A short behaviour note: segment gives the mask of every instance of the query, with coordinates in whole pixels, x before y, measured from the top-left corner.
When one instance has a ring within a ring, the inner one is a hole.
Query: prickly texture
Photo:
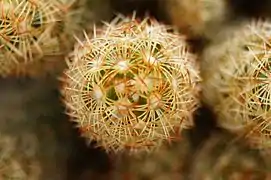
[[[0,9],[1,13],[0,18],[0,44],[1,42],[0,51],[1,55],[0,56],[0,75],[5,76],[16,73],[27,71],[25,65],[38,61],[45,61],[44,57],[59,56],[63,53],[64,48],[63,44],[65,44],[65,48],[68,46],[69,42],[65,37],[65,43],[61,43],[66,33],[71,31],[70,27],[66,27],[66,22],[63,27],[63,21],[67,21],[68,17],[70,17],[70,8],[75,1],[48,0],[30,0],[32,1],[24,0],[0,0]]]
[[[265,157],[261,156],[259,152],[255,150],[250,149],[248,145],[241,139],[237,139],[232,136],[225,135],[214,133],[203,145],[198,151],[195,155],[190,170],[190,178],[188,179],[195,180],[201,179],[204,180],[216,180],[220,179],[227,180],[245,180],[249,179],[258,180],[267,180],[270,175],[271,169],[267,165],[263,159],[270,159],[269,157]]]
[[[160,180],[185,179],[187,171],[187,161],[189,157],[191,150],[191,146],[188,137],[184,136],[185,134],[183,133],[182,137],[180,137],[178,141],[173,142],[169,144],[165,143],[158,149],[152,153],[146,154],[139,156],[120,155],[116,161],[116,163],[113,175],[113,179],[120,180],[124,179],[135,180]]]
[[[227,16],[227,6],[226,1],[222,0],[160,0],[161,6],[166,7],[166,12],[172,24],[178,27],[182,31],[191,35],[203,35],[212,36],[215,31],[220,27],[225,20]]]
[[[264,21],[254,21],[248,23],[241,28],[231,37],[224,42],[210,47],[206,50],[203,56],[202,71],[203,83],[203,97],[205,102],[212,106],[218,115],[220,126],[236,132],[246,136],[251,143],[257,147],[262,148],[270,152],[271,146],[271,79],[271,58],[270,54],[271,50],[270,40],[271,36],[271,26],[270,22]]]
[[[77,122],[83,136],[90,140],[96,140],[100,146],[104,147],[108,151],[119,151],[127,149],[133,152],[141,150],[146,151],[159,146],[160,141],[170,139],[179,131],[192,125],[191,115],[197,106],[198,102],[197,98],[199,75],[195,57],[190,53],[183,37],[175,33],[169,33],[167,27],[158,23],[154,20],[147,18],[141,21],[135,19],[135,17],[129,18],[119,16],[110,23],[101,28],[96,30],[92,38],[86,36],[84,41],[79,41],[73,52],[68,59],[68,68],[62,78],[64,83],[62,90],[65,103],[67,107],[67,112],[73,121]]]

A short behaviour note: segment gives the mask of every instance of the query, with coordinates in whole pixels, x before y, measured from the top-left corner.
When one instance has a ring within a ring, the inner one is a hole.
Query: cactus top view
[[[199,74],[195,58],[195,56],[190,53],[184,37],[169,31],[170,29],[154,20],[149,18],[139,20],[134,17],[130,18],[119,15],[110,23],[94,31],[92,39],[86,35],[84,42],[80,40],[67,60],[68,68],[62,78],[63,82],[62,92],[64,97],[64,101],[68,109],[68,113],[81,130],[83,136],[90,140],[96,140],[100,146],[104,147],[106,151],[111,151],[115,152],[127,149],[130,152],[147,151],[159,146],[162,140],[174,138],[174,134],[183,128],[192,126],[192,114],[197,106],[198,102],[197,97],[198,91]]]
[[[271,149],[271,63],[271,23],[268,21],[259,21],[250,22],[239,29],[236,34],[221,44],[212,46],[205,51],[203,68],[202,68],[204,100],[215,109],[219,116],[219,124],[227,129],[241,131],[245,130],[245,134],[253,144],[270,151]]]
[[[271,180],[271,0],[80,0],[0,0],[0,180]]]

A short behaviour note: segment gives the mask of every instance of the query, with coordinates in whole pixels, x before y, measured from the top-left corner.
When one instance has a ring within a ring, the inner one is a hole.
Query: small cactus
[[[90,140],[95,140],[108,151],[120,151],[128,148],[131,152],[139,150],[147,151],[157,146],[163,140],[173,138],[175,132],[184,128],[190,127],[192,123],[192,114],[198,103],[197,97],[198,91],[199,74],[195,58],[190,52],[183,36],[175,33],[170,33],[165,25],[161,25],[153,19],[147,18],[141,21],[135,19],[135,17],[129,18],[119,16],[105,26],[94,31],[94,35],[91,39],[86,35],[85,40],[78,43],[74,51],[68,59],[68,67],[63,78],[64,85],[62,89],[65,104],[73,121],[77,122],[78,126],[81,130],[83,136]]]
[[[206,50],[204,54],[204,62],[202,67],[203,85],[203,96],[205,101],[211,106],[213,106],[219,117],[219,124],[223,127],[233,131],[244,133],[253,144],[262,149],[270,151],[271,147],[271,88],[271,55],[270,43],[271,33],[270,29],[271,25],[269,21],[254,21],[243,26],[230,38],[221,44],[213,46]]]
[[[60,40],[60,36],[64,36],[63,34],[71,30],[64,30],[59,31],[60,23],[67,19],[70,13],[70,7],[76,1],[72,1],[48,0],[0,0],[0,9],[1,13],[0,18],[0,66],[0,76],[6,76],[18,71],[23,71],[24,65],[37,61],[43,61],[43,56],[61,55],[63,50],[63,44]],[[65,47],[68,44],[66,39]]]

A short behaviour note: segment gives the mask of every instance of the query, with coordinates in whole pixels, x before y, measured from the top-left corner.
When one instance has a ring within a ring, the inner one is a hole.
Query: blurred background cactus
[[[99,20],[96,14],[89,10],[89,2],[85,0],[30,0],[16,0],[12,1],[6,0],[0,0],[0,7],[1,11],[0,28],[1,41],[0,52],[1,52],[0,59],[1,66],[0,71],[0,75],[4,76],[17,74],[22,75],[29,75],[36,76],[43,73],[58,71],[62,70],[65,64],[64,60],[64,56],[70,51],[73,46],[74,40],[73,35],[81,33],[82,29],[87,26],[86,24],[95,22],[95,18]],[[109,12],[107,13],[102,13],[104,18]],[[99,8],[95,8],[96,12]],[[108,8],[102,8],[105,10]]]
[[[0,5],[1,13],[1,75],[7,75],[16,68],[20,68],[20,64],[28,63],[36,59],[40,59],[44,54],[51,55],[58,54],[60,51],[60,45],[57,37],[53,35],[57,21],[61,21],[61,17],[64,13],[65,5],[57,1],[29,1],[25,0],[19,1],[15,0],[15,1],[2,0]]]
[[[203,93],[204,99],[209,105],[213,106],[219,117],[219,124],[223,127],[233,131],[241,131],[251,140],[261,148],[271,150],[270,142],[271,126],[271,112],[270,108],[271,104],[271,82],[270,40],[271,34],[269,21],[259,21],[248,22],[226,41],[217,45],[212,46],[205,51],[203,64],[202,68],[203,84]]]
[[[194,36],[212,36],[213,33],[218,32],[219,28],[224,24],[227,18],[229,18],[228,3],[224,0],[167,0],[160,0],[161,6],[165,6],[167,10],[167,14],[170,20],[170,22],[179,28],[181,32]]]
[[[0,165],[0,178],[4,180],[8,179],[29,180],[35,180],[40,179],[41,172],[40,165],[35,156],[36,156],[37,150],[36,146],[37,142],[36,142],[35,136],[30,136],[26,134],[21,136],[17,139],[14,137],[5,135],[2,133],[0,137],[0,158],[1,156]]]
[[[11,78],[0,80],[1,85],[0,94],[1,94],[0,99],[1,103],[0,108],[0,133],[1,144],[0,146],[1,152],[0,167],[0,178],[3,172],[3,180],[12,179],[19,179],[26,180],[31,179],[36,180],[47,179],[63,179],[66,175],[66,167],[67,159],[70,149],[70,144],[71,140],[67,140],[70,136],[64,134],[62,128],[64,124],[60,122],[63,118],[61,111],[62,109],[60,104],[58,103],[54,88],[46,86],[46,83],[53,84],[53,80],[29,80],[15,80]],[[56,133],[54,129],[57,129],[58,133]]]
[[[183,36],[168,32],[169,28],[151,19],[147,18],[141,21],[134,18],[121,17],[121,15],[109,24],[94,32],[93,40],[86,36],[84,41],[78,43],[78,44],[68,61],[68,69],[65,73],[64,81],[64,85],[62,90],[65,103],[72,120],[77,122],[83,136],[90,140],[95,140],[108,151],[121,151],[126,148],[131,151],[149,150],[158,146],[161,140],[174,138],[175,134],[182,129],[191,127],[193,123],[192,114],[198,106],[199,78],[198,66],[195,61],[195,57],[191,54]]]
[[[245,143],[242,139],[238,139],[234,136],[226,133],[214,133],[196,152],[194,156],[194,160],[190,168],[190,172],[189,179],[194,180],[202,179],[203,180],[215,180],[219,179],[228,180],[245,180],[249,179],[258,180],[266,180],[270,178],[269,174],[270,172],[267,162],[270,161],[270,157],[263,157],[258,151],[250,149],[246,142]]]
[[[223,178],[223,180],[244,180],[248,179],[259,180],[267,180],[270,176],[270,168],[268,165],[271,157],[261,155],[259,151],[250,149],[247,143],[231,134],[224,132],[215,132],[195,149],[195,148],[191,142],[189,131],[183,131],[182,135],[179,137],[179,141],[176,141],[169,144],[164,144],[154,152],[140,156],[127,156],[127,154],[120,154],[115,165],[115,172],[113,175],[114,179],[145,180],[158,180],[187,179],[196,180],[200,179],[205,180],[215,180]]]

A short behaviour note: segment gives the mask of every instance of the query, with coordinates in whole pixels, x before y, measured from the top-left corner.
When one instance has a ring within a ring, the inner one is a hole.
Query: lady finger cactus
[[[34,61],[39,61],[46,55],[58,55],[62,52],[58,29],[59,22],[63,21],[69,15],[69,8],[75,1],[48,0],[1,0],[0,3],[0,55],[0,75],[5,76],[10,74],[24,65]]]
[[[235,35],[221,45],[215,46],[208,49],[205,53],[205,58],[203,68],[203,92],[205,101],[213,106],[219,117],[219,124],[228,129],[235,131],[241,130],[252,144],[264,149],[270,152],[271,148],[271,62],[271,24],[267,21],[253,21],[237,31]],[[217,52],[215,57],[213,52]]]
[[[68,68],[63,77],[64,85],[62,89],[64,98],[69,114],[81,130],[83,136],[90,140],[95,140],[108,151],[120,151],[128,148],[132,152],[135,150],[149,150],[160,145],[162,140],[168,140],[173,137],[177,131],[190,126],[192,122],[191,115],[195,109],[198,103],[197,99],[199,75],[195,57],[190,53],[183,37],[175,33],[169,32],[167,27],[149,18],[139,21],[134,18],[127,18],[119,16],[109,24],[95,31],[92,38],[86,37],[85,41],[79,41],[73,52],[68,60]]]

